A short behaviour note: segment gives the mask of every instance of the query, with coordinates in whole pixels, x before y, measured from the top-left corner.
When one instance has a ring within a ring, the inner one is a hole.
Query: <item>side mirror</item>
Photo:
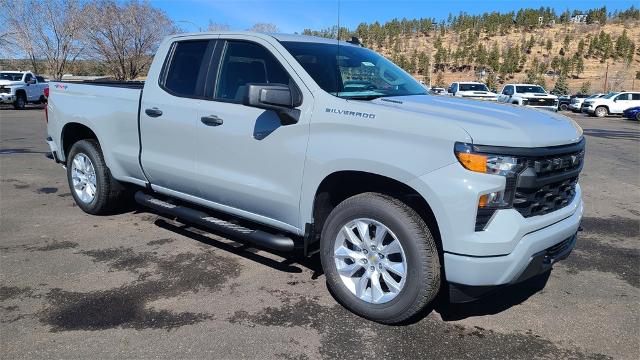
[[[278,115],[283,125],[290,125],[298,122],[300,114],[300,110],[295,108],[302,104],[302,95],[298,89],[284,84],[275,84],[247,84],[245,95],[243,99],[243,105],[275,111]]]
[[[36,80],[32,78],[33,79],[28,80],[27,83],[28,84],[35,84],[36,82]]]

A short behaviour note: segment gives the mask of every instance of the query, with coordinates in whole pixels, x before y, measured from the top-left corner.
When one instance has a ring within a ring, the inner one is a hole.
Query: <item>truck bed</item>
[[[73,126],[84,125],[95,133],[101,145],[105,160],[115,178],[131,182],[144,178],[138,159],[140,148],[140,142],[138,134],[138,121],[139,105],[143,82],[86,81],[88,82],[51,82],[48,105],[49,117],[49,133],[63,137],[54,141],[62,146],[60,159],[64,160],[66,145],[63,138],[65,134],[65,126]]]

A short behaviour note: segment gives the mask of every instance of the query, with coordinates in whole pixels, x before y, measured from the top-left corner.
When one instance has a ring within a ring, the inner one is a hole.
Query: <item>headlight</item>
[[[456,156],[460,163],[467,169],[472,171],[508,177],[517,175],[522,166],[521,165],[516,157],[503,155],[480,153],[474,151],[472,145],[464,143],[456,143],[454,150]]]
[[[475,229],[479,231],[483,230],[489,220],[495,211],[499,209],[503,209],[512,207],[518,175],[525,167],[525,161],[513,156],[477,152],[471,144],[457,142],[454,148],[454,152],[458,160],[463,167],[470,171],[500,176],[505,177],[505,185],[504,189],[481,194],[478,199],[478,211]]]

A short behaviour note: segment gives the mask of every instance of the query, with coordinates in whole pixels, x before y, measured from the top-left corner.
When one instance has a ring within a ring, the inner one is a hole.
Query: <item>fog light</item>
[[[489,207],[494,208],[501,207],[505,205],[504,198],[504,193],[500,191],[498,192],[493,192],[486,194],[481,195],[479,199],[478,206],[480,208],[484,208]]]

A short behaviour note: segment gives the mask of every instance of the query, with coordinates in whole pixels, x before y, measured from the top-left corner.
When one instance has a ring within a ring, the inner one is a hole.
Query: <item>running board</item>
[[[205,213],[185,206],[172,204],[168,202],[158,199],[142,191],[137,191],[135,195],[136,202],[142,205],[164,214],[173,216],[186,221],[212,230],[221,232],[236,237],[272,250],[287,252],[294,250],[294,240],[283,235],[273,234],[260,230],[252,229],[217,218]]]

